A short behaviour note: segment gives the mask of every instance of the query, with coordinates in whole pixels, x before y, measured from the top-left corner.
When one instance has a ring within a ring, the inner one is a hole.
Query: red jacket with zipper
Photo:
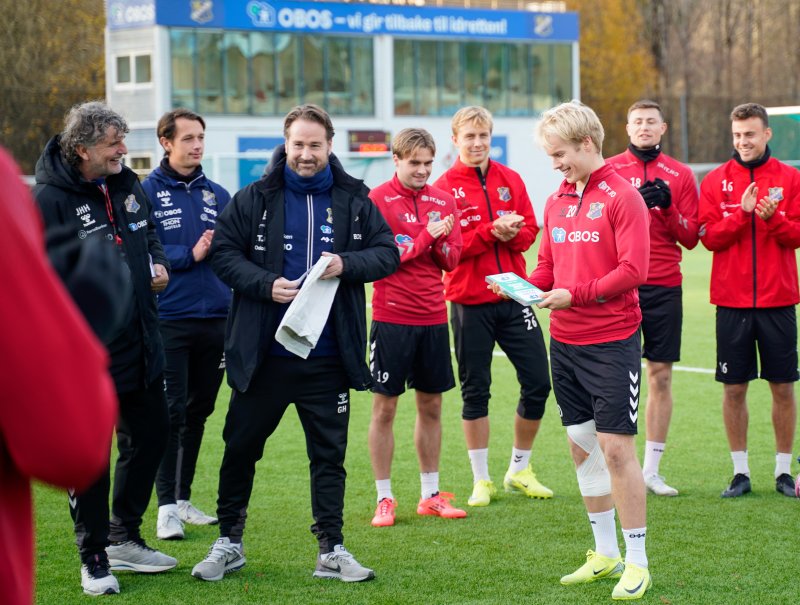
[[[447,193],[428,185],[417,191],[405,187],[395,175],[393,179],[372,190],[368,196],[378,208],[391,229],[400,255],[401,264],[397,272],[374,283],[372,309],[374,320],[390,323],[409,325],[436,325],[448,322],[442,282],[442,271],[452,270],[458,263],[461,253],[462,241],[455,200]],[[433,238],[427,230],[427,222],[443,220],[452,214],[456,220],[450,235]]]
[[[653,160],[644,162],[629,150],[607,159],[606,163],[612,166],[618,174],[627,180],[638,189],[646,181],[652,181],[659,177],[669,185],[672,204],[666,209],[656,207],[649,210],[650,218],[650,260],[647,280],[644,284],[671,287],[680,286],[682,282],[680,263],[682,259],[682,250],[678,243],[690,251],[698,244],[698,188],[693,174],[690,168],[662,152]]]
[[[444,276],[446,300],[461,304],[499,303],[502,299],[486,288],[485,276],[505,272],[513,272],[522,277],[526,275],[526,265],[523,253],[531,247],[539,230],[532,205],[523,182],[518,173],[499,163],[490,160],[486,174],[482,175],[479,168],[466,166],[459,160],[434,183],[435,187],[452,193],[459,205],[463,244],[461,260],[457,267]],[[507,242],[502,242],[491,234],[493,223],[498,217],[511,212],[524,216],[525,225],[514,238]]]
[[[710,300],[713,305],[738,308],[766,308],[794,305],[800,302],[795,248],[800,247],[800,171],[771,157],[761,166],[751,169],[732,159],[708,174],[702,181],[699,218],[701,241],[713,254],[710,288]],[[745,212],[741,206],[741,195],[753,180],[758,185],[758,199],[772,195],[780,201],[775,212],[767,221],[761,219],[753,212]]]

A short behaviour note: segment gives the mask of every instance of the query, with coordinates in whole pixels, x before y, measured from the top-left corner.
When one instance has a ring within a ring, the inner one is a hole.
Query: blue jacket
[[[159,316],[163,320],[174,320],[192,318],[221,318],[227,316],[231,299],[231,290],[218,279],[206,261],[195,262],[191,250],[206,229],[214,229],[217,215],[223,210],[230,200],[230,195],[224,188],[208,179],[202,173],[188,184],[171,178],[159,166],[145,178],[142,184],[153,205],[152,218],[172,269],[169,285],[158,297]]]

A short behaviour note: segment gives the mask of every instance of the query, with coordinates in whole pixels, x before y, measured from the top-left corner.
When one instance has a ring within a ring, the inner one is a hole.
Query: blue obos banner
[[[113,5],[152,5],[155,1],[155,23],[162,26],[181,27],[201,27],[229,29],[361,35],[389,35],[412,37],[524,40],[535,40],[559,42],[575,42],[578,38],[578,13],[538,13],[526,11],[474,10],[446,7],[426,7],[262,0],[130,0],[111,0],[108,11],[113,10]],[[109,28],[132,26],[117,24],[109,12]]]

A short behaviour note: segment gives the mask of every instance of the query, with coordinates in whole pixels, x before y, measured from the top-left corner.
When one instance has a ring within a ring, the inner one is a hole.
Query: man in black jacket
[[[233,391],[223,435],[226,445],[220,475],[217,513],[221,537],[212,546],[205,559],[195,566],[191,575],[204,580],[221,580],[225,573],[241,569],[245,563],[242,538],[257,461],[262,457],[265,441],[277,427],[289,403],[295,403],[305,434],[310,465],[313,524],[311,528],[320,545],[314,577],[338,579],[349,582],[373,579],[375,572],[360,565],[343,546],[342,526],[346,474],[344,464],[349,416],[349,389],[366,390],[372,383],[365,360],[366,334],[364,283],[388,276],[399,267],[399,255],[390,229],[369,198],[365,184],[347,174],[331,151],[333,128],[327,112],[311,104],[295,107],[284,120],[285,146],[275,150],[269,170],[261,179],[240,191],[217,219],[210,255],[211,267],[234,292],[225,345],[228,379]],[[340,280],[324,329],[307,359],[292,354],[275,340],[275,333],[291,301],[298,295],[302,276],[322,257],[331,258],[321,278]]]
[[[128,128],[125,120],[100,101],[73,106],[66,118],[64,131],[49,141],[36,165],[35,199],[40,207],[48,233],[57,233],[59,242],[97,240],[115,248],[118,262],[132,285],[126,300],[120,302],[120,321],[102,337],[111,358],[111,372],[119,400],[117,435],[119,455],[116,465],[111,514],[109,522],[109,470],[94,485],[78,495],[71,491],[69,500],[80,557],[83,591],[91,595],[119,593],[119,585],[111,570],[129,570],[151,574],[176,567],[176,559],[147,547],[139,529],[153,489],[156,472],[166,444],[168,419],[163,383],[163,348],[159,332],[155,293],[162,291],[168,283],[168,263],[149,216],[152,208],[135,174],[121,163],[127,151],[124,141]],[[108,313],[85,303],[81,308],[90,318]],[[59,256],[59,250],[50,249],[51,256]]]

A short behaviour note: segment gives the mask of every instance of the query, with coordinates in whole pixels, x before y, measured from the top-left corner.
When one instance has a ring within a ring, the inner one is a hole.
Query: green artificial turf
[[[161,542],[155,539],[155,496],[144,519],[144,535],[149,543],[180,559],[176,570],[157,575],[118,573],[122,594],[101,599],[139,605],[269,603],[383,604],[430,603],[474,604],[495,603],[609,603],[613,580],[569,588],[559,585],[559,577],[580,565],[593,542],[552,395],[533,452],[533,464],[540,480],[556,492],[552,501],[538,501],[502,494],[488,507],[475,510],[465,506],[471,490],[471,473],[461,428],[459,391],[455,389],[444,396],[441,489],[457,494],[455,504],[468,508],[468,518],[459,521],[416,516],[420,480],[413,444],[414,407],[411,394],[402,397],[395,425],[396,448],[392,480],[399,506],[396,526],[377,529],[369,525],[376,501],[367,447],[367,432],[371,405],[369,393],[353,393],[347,465],[348,474],[344,529],[347,545],[361,563],[376,569],[376,581],[354,584],[312,579],[317,544],[308,529],[311,523],[307,463],[303,433],[292,407],[267,445],[257,472],[245,536],[247,567],[217,583],[202,582],[190,576],[191,567],[201,559],[217,535],[217,528],[187,526],[185,541]],[[718,496],[733,474],[721,417],[721,389],[711,374],[679,368],[714,369],[714,311],[707,299],[711,255],[701,248],[685,254],[683,357],[673,377],[675,406],[662,472],[681,493],[677,498],[648,497],[648,552],[654,585],[642,602],[663,604],[796,603],[800,501],[778,495],[773,486],[774,447],[768,386],[759,380],[750,386],[750,448],[753,494],[728,501]],[[37,604],[90,603],[81,591],[78,561],[65,493],[37,485]],[[497,355],[494,360],[491,417],[490,468],[495,483],[500,485],[511,453],[512,421],[519,391],[509,360]],[[210,418],[193,489],[193,502],[207,512],[214,512],[222,445],[221,432],[230,393],[226,386],[220,393],[215,414]],[[640,415],[639,452],[644,442],[644,411]],[[546,330],[547,312],[536,311]]]

